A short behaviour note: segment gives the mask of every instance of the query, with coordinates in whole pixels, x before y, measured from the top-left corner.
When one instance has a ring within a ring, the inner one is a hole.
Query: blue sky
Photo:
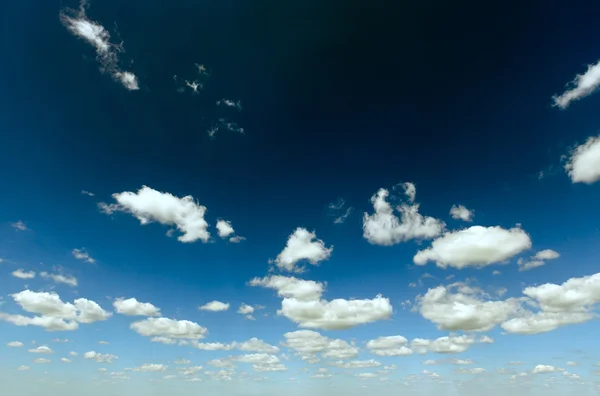
[[[0,272],[0,380],[12,394],[161,394],[174,391],[229,395],[314,394],[442,394],[596,394],[599,382],[596,307],[600,299],[599,248],[600,148],[597,88],[600,84],[599,52],[591,38],[600,34],[592,12],[557,4],[541,9],[508,3],[490,14],[472,4],[365,8],[353,1],[344,8],[310,1],[300,4],[176,1],[170,7],[144,2],[14,3],[4,21],[3,71],[0,118],[1,138]]]

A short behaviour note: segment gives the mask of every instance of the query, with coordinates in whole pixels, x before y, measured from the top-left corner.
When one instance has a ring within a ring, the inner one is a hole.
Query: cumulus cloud
[[[74,276],[59,274],[54,274],[46,272],[42,272],[41,271],[40,276],[45,279],[50,279],[56,283],[58,283],[65,284],[69,286],[76,287],[78,284],[78,280]]]
[[[55,352],[47,346],[43,345],[33,349],[29,349],[28,352],[32,353],[43,354],[51,354]]]
[[[450,213],[451,217],[456,220],[461,220],[467,222],[472,222],[472,219],[474,215],[474,211],[468,209],[463,205],[453,205],[451,208]]]
[[[222,239],[229,238],[229,242],[234,243],[238,243],[246,239],[245,237],[241,236],[236,236],[234,228],[232,226],[230,221],[218,220],[216,226],[218,234]]]
[[[83,354],[84,359],[91,360],[93,360],[99,363],[112,364],[116,359],[117,361],[118,357],[114,355],[110,354],[104,354],[98,353],[94,351],[90,351]]]
[[[247,304],[243,303],[242,303],[238,309],[237,312],[239,314],[246,315],[251,314],[254,312],[255,308]]]
[[[93,301],[82,298],[77,299],[72,303],[66,303],[61,300],[58,294],[45,292],[34,292],[29,290],[25,290],[19,293],[11,294],[14,300],[23,310],[41,316],[30,317],[0,313],[0,319],[11,323],[18,326],[28,326],[30,325],[42,327],[49,331],[55,331],[76,330],[78,327],[78,323],[92,323],[98,321],[103,321],[109,318],[111,314],[103,310],[98,304]]]
[[[73,249],[72,252],[73,255],[76,259],[84,261],[90,263],[95,263],[95,259],[91,257],[84,247],[81,249]]]
[[[313,265],[317,265],[321,262],[329,258],[333,250],[333,246],[328,248],[322,240],[317,239],[316,234],[305,229],[298,227],[289,237],[286,246],[278,256],[272,261],[280,270],[284,270],[292,272],[303,272],[305,268],[297,266],[297,263],[302,260],[306,260]]]
[[[216,312],[226,311],[229,309],[230,305],[229,303],[220,302],[215,300],[208,303],[198,308],[201,310]]]
[[[6,344],[8,345],[6,346],[15,348],[22,347],[25,345],[23,343],[18,341],[13,341],[15,342],[10,342]]]
[[[465,352],[475,341],[474,337],[465,335],[459,336],[450,336],[440,337],[434,340],[416,338],[411,341],[411,348],[416,352],[420,354],[424,354],[428,352],[431,352],[443,354],[452,354]]]
[[[31,279],[35,278],[36,274],[36,272],[32,271],[26,271],[22,269],[17,269],[10,274],[15,277],[21,279]]]
[[[309,280],[304,280],[293,277],[276,275],[262,278],[254,278],[249,282],[249,286],[270,288],[276,290],[278,295],[285,298],[293,298],[302,301],[310,301],[319,300],[323,293],[326,286],[326,284]]]
[[[304,301],[293,298],[284,298],[278,314],[286,317],[296,323],[301,327],[308,328],[314,328],[328,330],[335,330],[348,329],[360,325],[390,318],[393,311],[389,299],[379,295],[373,299],[353,300],[336,299],[329,301],[324,300]]]
[[[566,109],[570,103],[590,95],[600,86],[600,61],[597,63],[592,65],[588,65],[588,69],[585,73],[576,75],[574,80],[567,84],[568,89],[560,95],[553,96],[554,105],[562,109]]]
[[[399,335],[395,336],[380,337],[374,340],[368,341],[366,345],[371,353],[381,356],[408,356],[413,354],[413,351],[407,346],[408,340],[402,336]]]
[[[321,354],[322,357],[327,359],[344,360],[354,358],[358,356],[359,350],[345,341],[340,339],[332,339],[322,335],[317,332],[309,330],[297,330],[299,331],[290,332],[283,334],[286,340],[283,345],[295,351],[298,356],[308,363],[315,363],[319,361],[315,354]]]
[[[424,216],[419,213],[419,204],[413,204],[416,191],[412,183],[404,183],[405,194],[409,197],[409,203],[403,203],[395,208],[400,214],[400,218],[394,214],[394,210],[388,201],[389,191],[383,188],[378,191],[371,199],[375,212],[372,214],[365,213],[363,217],[363,235],[371,244],[389,246],[413,239],[418,239],[422,240],[434,238],[441,234],[445,227],[445,222],[428,216]]]
[[[525,271],[545,265],[547,260],[551,260],[556,259],[561,256],[560,254],[550,249],[546,249],[538,252],[527,260],[520,258],[517,262],[519,267],[519,271]]]
[[[207,329],[194,322],[183,320],[178,320],[161,317],[162,318],[148,318],[144,320],[132,323],[129,327],[142,336],[153,337],[166,337],[180,339],[188,339],[195,340],[204,338],[208,331]]]
[[[119,298],[114,301],[113,305],[117,313],[129,316],[160,316],[160,309],[150,303],[143,303],[138,301],[134,298],[125,299]]]
[[[459,269],[467,267],[481,267],[505,261],[525,250],[530,249],[532,245],[529,235],[519,227],[504,229],[498,226],[491,227],[473,226],[466,229],[447,232],[432,242],[431,247],[420,251],[413,258],[414,264],[423,265],[432,260],[441,268],[453,267]]]
[[[111,214],[117,211],[129,213],[138,219],[142,225],[157,222],[164,225],[175,226],[183,234],[177,238],[181,242],[188,243],[197,241],[208,242],[211,234],[207,231],[208,224],[204,218],[206,207],[198,204],[191,195],[180,198],[168,193],[160,192],[144,185],[137,193],[129,192],[116,193],[111,196],[118,202],[108,205],[104,203],[99,204],[100,210],[107,214]]]
[[[120,82],[127,90],[138,90],[139,88],[137,77],[132,72],[126,71],[122,71],[119,65],[119,54],[124,52],[123,43],[117,44],[111,43],[110,33],[99,23],[88,19],[86,12],[87,0],[82,0],[80,4],[79,10],[65,9],[60,14],[60,20],[65,27],[74,35],[84,40],[95,48],[98,62],[100,63],[100,68],[101,72],[110,74],[115,81]]]
[[[264,353],[269,353],[271,354],[279,352],[279,348],[269,344],[264,341],[257,338],[252,338],[249,340],[244,342],[238,343],[234,343],[236,348],[242,351]]]
[[[541,365],[536,365],[534,369],[532,371],[533,374],[544,374],[551,373],[562,372],[565,370],[564,369],[550,365],[546,365],[540,364]]]
[[[584,143],[572,149],[565,165],[565,169],[570,178],[573,183],[580,183],[591,184],[600,180],[600,136],[595,137],[591,137]]]

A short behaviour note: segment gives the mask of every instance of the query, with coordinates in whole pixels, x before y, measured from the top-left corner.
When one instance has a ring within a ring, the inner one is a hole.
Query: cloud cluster
[[[526,260],[521,257],[517,262],[519,267],[519,271],[525,271],[529,270],[545,265],[547,260],[551,260],[559,258],[560,254],[550,249],[546,249],[536,253],[535,255]]]
[[[245,237],[235,235],[235,231],[232,226],[230,221],[218,220],[216,224],[217,232],[219,237],[223,239],[229,238],[229,242],[234,243],[238,243],[246,239]]]
[[[303,360],[309,363],[316,363],[320,359],[315,355],[320,354],[323,359],[344,360],[354,358],[359,355],[359,350],[354,346],[341,339],[334,339],[324,336],[317,332],[309,330],[297,330],[299,331],[289,332],[284,334],[285,341],[283,345],[295,351],[296,355],[300,356]]]

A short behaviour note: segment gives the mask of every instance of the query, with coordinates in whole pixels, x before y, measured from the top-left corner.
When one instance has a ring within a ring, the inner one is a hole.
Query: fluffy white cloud
[[[388,246],[414,239],[431,239],[441,234],[445,227],[445,222],[428,216],[424,216],[419,213],[419,204],[402,204],[396,208],[402,217],[399,218],[395,215],[392,206],[386,201],[390,191],[381,188],[371,199],[375,212],[370,215],[365,213],[363,217],[363,237],[372,244]],[[414,187],[411,183],[406,183],[404,187],[411,203],[417,190],[413,193],[411,188],[406,185],[410,184]]]
[[[412,354],[414,352],[409,348],[407,347],[408,341],[405,337],[399,335],[393,336],[380,337],[374,340],[368,341],[366,345],[370,352],[377,355],[382,356],[407,356]]]
[[[324,300],[314,301],[303,301],[293,298],[284,298],[278,314],[286,317],[296,323],[301,327],[310,328],[315,328],[327,330],[335,330],[348,329],[358,325],[386,319],[390,317],[393,311],[389,299],[379,295],[373,299],[355,300],[336,299],[329,301]]]
[[[17,269],[11,273],[12,275],[13,276],[20,279],[31,279],[35,278],[36,274],[36,272],[32,271],[25,271],[22,269]]]
[[[113,315],[108,312],[103,310],[98,304],[93,301],[81,298],[74,300],[74,303],[76,308],[79,313],[77,317],[77,321],[81,323],[91,323],[106,320]]]
[[[201,310],[210,311],[215,312],[226,311],[229,309],[230,305],[229,303],[220,302],[215,300],[208,303],[198,308]]]
[[[461,220],[467,222],[471,222],[474,215],[474,211],[468,209],[463,205],[453,205],[451,208],[450,213],[451,217],[456,220]]]
[[[448,232],[433,241],[430,248],[418,252],[414,257],[413,262],[418,265],[424,265],[429,261],[435,261],[438,267],[444,268],[451,267],[459,269],[467,267],[481,267],[505,261],[527,249],[531,248],[532,243],[528,234],[520,228],[504,229],[498,226],[491,227],[473,226],[466,229]]]
[[[7,343],[7,346],[10,347],[16,348],[18,347],[22,347],[25,345],[21,342],[17,341],[15,341]]]
[[[359,350],[345,341],[338,339],[331,339],[322,335],[317,332],[309,330],[299,330],[294,332],[289,332],[284,334],[286,341],[283,345],[293,350],[305,361],[309,363],[315,363],[319,361],[315,354],[319,353],[325,358],[340,360],[344,360],[358,356]]]
[[[569,89],[568,89],[560,95],[553,96],[553,100],[555,105],[563,109],[567,108],[572,101],[576,101],[593,93],[600,85],[600,62],[593,65],[588,65],[587,71],[583,74],[576,75],[575,79],[568,84]]]
[[[132,371],[141,372],[162,372],[167,370],[168,366],[161,364],[144,364],[138,367],[132,368]]]
[[[272,262],[281,270],[293,272],[303,272],[305,268],[297,266],[297,263],[302,260],[306,260],[313,265],[317,265],[321,262],[329,258],[333,250],[333,246],[326,247],[324,242],[318,239],[315,233],[299,227],[289,237],[286,246]]]
[[[257,338],[251,338],[250,340],[240,343],[234,343],[237,349],[242,351],[263,353],[267,353],[271,354],[279,352],[279,348],[275,346],[269,344]]]
[[[133,73],[120,70],[118,57],[119,53],[123,52],[123,43],[117,44],[110,43],[110,33],[99,23],[89,20],[86,15],[87,0],[81,0],[80,6],[78,11],[69,9],[63,10],[60,14],[60,19],[63,25],[74,35],[85,40],[95,48],[100,67],[101,72],[110,74],[114,80],[120,82],[127,90],[139,90],[137,78]]]
[[[484,335],[480,338],[479,343],[484,343],[491,344],[495,342],[496,341],[492,338]]]
[[[117,361],[118,357],[114,355],[110,354],[104,354],[98,353],[94,351],[90,351],[83,354],[84,359],[93,360],[99,363],[101,363],[112,364],[116,359]]]
[[[330,365],[340,368],[347,369],[353,369],[370,368],[377,367],[381,366],[381,363],[375,360],[371,359],[370,360],[360,361],[348,361],[350,362],[339,361],[331,362]]]
[[[173,345],[177,343],[177,340],[169,337],[161,336],[157,336],[159,337],[153,337],[151,340],[151,342],[162,343],[166,345]]]
[[[113,305],[117,313],[129,316],[160,316],[160,309],[150,303],[143,303],[138,301],[134,298],[125,299],[119,298],[114,301]]]
[[[453,359],[452,362],[452,364],[457,365],[472,365],[474,362],[470,359]]]
[[[546,249],[538,252],[527,260],[520,258],[518,261],[519,271],[524,271],[539,267],[545,265],[547,260],[552,260],[560,257],[560,254],[550,249]]]
[[[277,290],[278,295],[282,297],[293,298],[300,301],[310,301],[319,300],[327,284],[308,280],[304,280],[293,277],[288,277],[277,275],[261,278],[254,278],[249,283],[250,286],[260,286]]]
[[[550,365],[536,365],[534,369],[532,371],[533,374],[542,374],[551,373],[562,372],[565,370],[564,369]]]
[[[571,152],[565,165],[565,169],[567,172],[573,183],[581,183],[590,184],[594,183],[600,179],[600,136],[595,137],[591,137],[584,143],[574,148]]]
[[[486,373],[486,370],[482,368],[469,368],[471,369],[463,368],[459,368],[454,371],[454,372],[458,374],[470,374],[475,375],[482,374]]]
[[[515,299],[508,299],[504,301],[484,301],[474,289],[461,287],[460,283],[447,286],[441,286],[427,290],[426,294],[417,298],[414,309],[419,311],[423,317],[437,324],[440,330],[456,331],[460,330],[467,331],[487,331],[508,319],[519,307],[519,301]],[[454,287],[459,287],[459,292],[451,292]]]
[[[202,350],[212,351],[221,350],[228,351],[234,349],[235,345],[234,344],[212,343],[197,343],[193,344],[195,348]]]
[[[160,318],[148,318],[144,320],[132,323],[129,327],[142,336],[157,337],[161,336],[165,337],[181,339],[192,339],[192,340],[204,338],[208,331],[207,329],[194,322],[183,320],[176,320],[162,317]]]
[[[464,353],[475,341],[474,337],[470,336],[462,335],[460,336],[450,336],[440,337],[434,340],[424,339],[418,338],[411,341],[411,348],[418,353],[423,354],[429,352],[444,354]]]
[[[51,354],[55,352],[47,346],[40,346],[38,347],[33,349],[29,349],[28,352],[32,353],[45,354]]]
[[[226,238],[235,233],[230,221],[221,220],[217,220],[216,226],[218,233],[219,237],[224,238]]]
[[[74,249],[72,250],[72,254],[76,259],[84,261],[90,263],[94,264],[96,260],[89,255],[85,248],[81,248],[83,249]]]
[[[118,203],[109,205],[102,203],[98,206],[104,213],[109,214],[120,211],[129,213],[138,219],[142,225],[157,222],[165,225],[176,226],[179,231],[184,234],[177,238],[181,242],[188,243],[197,241],[208,242],[211,234],[207,231],[208,224],[204,218],[206,207],[198,204],[191,195],[180,198],[168,193],[160,192],[144,185],[137,193],[131,192],[114,193],[112,196]]]
[[[238,314],[247,315],[252,314],[255,310],[255,308],[247,304],[243,303],[242,303],[238,309],[237,312]]]
[[[57,274],[53,274],[46,272],[41,272],[40,275],[41,277],[46,279],[50,279],[56,283],[60,283],[65,284],[69,286],[76,287],[78,284],[78,280],[74,277],[69,275]]]

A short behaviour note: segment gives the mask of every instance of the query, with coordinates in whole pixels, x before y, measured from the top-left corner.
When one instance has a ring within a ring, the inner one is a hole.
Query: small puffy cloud
[[[471,336],[462,335],[460,336],[450,336],[440,337],[434,340],[417,338],[412,340],[410,346],[416,352],[422,354],[429,352],[444,354],[452,354],[465,352],[476,340]]]
[[[519,271],[525,271],[545,265],[547,260],[551,260],[556,259],[561,256],[560,254],[550,249],[546,249],[538,252],[527,260],[520,258],[517,262],[519,267]]]
[[[110,43],[110,34],[102,25],[87,18],[86,13],[87,0],[81,0],[79,11],[68,9],[63,10],[60,14],[60,19],[63,25],[74,35],[84,40],[95,48],[98,62],[100,63],[100,68],[101,72],[110,74],[114,80],[119,82],[128,90],[139,90],[137,78],[133,73],[126,71],[122,71],[119,66],[118,55],[123,52],[123,43],[117,44]]]
[[[474,362],[470,359],[454,359],[450,362],[454,365],[472,365]]]
[[[12,275],[13,276],[20,279],[31,279],[35,278],[36,274],[36,272],[32,271],[25,271],[22,269],[17,269],[11,273]]]
[[[73,351],[72,351],[68,353],[70,354],[69,355],[74,357],[78,356],[78,353]]]
[[[467,222],[472,222],[473,217],[474,215],[474,211],[468,209],[463,205],[453,205],[451,208],[450,213],[451,217],[456,220],[461,220]]]
[[[168,193],[164,193],[143,185],[136,193],[128,191],[111,195],[118,203],[109,205],[102,203],[98,206],[104,213],[109,214],[119,211],[129,213],[138,219],[142,225],[157,222],[164,225],[175,226],[183,234],[177,238],[180,242],[189,243],[197,241],[208,242],[211,234],[207,231],[208,224],[204,218],[206,207],[198,204],[191,195],[180,198]]]
[[[408,346],[407,348],[408,341],[405,337],[398,335],[396,336],[392,336],[380,337],[374,340],[368,341],[366,345],[370,352],[379,356],[408,356],[413,354],[413,352]]]
[[[295,351],[298,356],[308,363],[315,363],[320,360],[316,357],[317,352],[324,358],[328,359],[343,360],[353,358],[359,355],[359,349],[340,339],[331,339],[322,335],[317,332],[309,330],[297,330],[299,331],[285,333],[284,336],[286,340],[283,345]]]
[[[73,255],[76,259],[90,263],[95,263],[95,259],[91,257],[84,247],[83,249],[73,249],[72,252]]]
[[[20,371],[25,371],[30,370],[30,367],[28,366],[22,365],[18,367],[17,370]]]
[[[588,65],[588,69],[585,73],[576,75],[575,79],[568,84],[567,85],[568,89],[560,95],[553,96],[554,105],[562,109],[566,109],[572,101],[575,101],[590,95],[600,86],[600,61],[597,63],[592,65]]]
[[[153,337],[151,340],[151,342],[161,343],[167,345],[173,345],[177,343],[177,340],[174,339],[169,337],[161,336],[157,336],[159,337]]]
[[[125,299],[119,298],[114,301],[113,305],[117,313],[129,316],[160,316],[160,309],[150,303],[143,303],[138,301],[134,298]]]
[[[305,268],[296,266],[300,260],[306,260],[313,265],[317,265],[321,262],[329,258],[333,250],[333,246],[328,248],[322,240],[317,239],[316,234],[305,229],[298,227],[289,237],[286,246],[273,262],[280,270],[284,270],[292,272],[303,272]]]
[[[207,311],[218,312],[226,311],[229,309],[230,305],[229,303],[220,302],[215,300],[208,303],[198,308],[201,310]]]
[[[224,238],[226,238],[235,233],[230,221],[220,220],[218,220],[216,226],[218,233],[219,237]]]
[[[39,364],[46,364],[51,363],[51,360],[44,358],[37,358],[33,360],[34,363]]]
[[[445,227],[445,222],[428,216],[424,216],[419,213],[419,204],[414,204],[413,202],[416,189],[412,195],[412,188],[406,186],[410,184],[414,187],[411,183],[406,183],[405,188],[405,192],[409,198],[410,204],[403,203],[395,209],[400,213],[400,218],[394,214],[394,210],[388,201],[389,191],[385,189],[380,189],[371,199],[375,212],[370,215],[365,213],[363,217],[363,236],[370,243],[376,245],[390,246],[413,239],[417,239],[421,240],[434,238],[441,234]]]
[[[285,298],[293,298],[302,301],[312,301],[319,300],[323,293],[326,286],[326,284],[309,280],[304,280],[293,277],[288,277],[277,275],[261,278],[254,278],[249,282],[249,286],[270,288],[276,290],[278,295]]]
[[[81,298],[83,299],[76,299],[74,302],[76,308],[79,313],[77,317],[77,321],[81,323],[90,323],[107,320],[112,314],[102,309],[98,304],[93,301]]]
[[[161,317],[162,318],[148,318],[144,320],[132,323],[129,327],[142,336],[153,337],[160,337],[160,336],[179,339],[188,339],[195,340],[204,338],[208,331],[207,329],[194,322],[183,320],[178,320]]]
[[[54,274],[46,272],[42,272],[41,271],[40,276],[45,279],[50,279],[56,283],[66,284],[66,285],[70,286],[75,287],[78,285],[78,281],[75,277],[68,275],[58,274]]]
[[[72,361],[70,359],[66,358],[62,357],[64,358],[59,359],[62,361],[60,362],[67,363],[71,363]]]
[[[533,374],[542,374],[553,373],[562,372],[565,370],[564,369],[550,365],[544,365],[540,364],[542,365],[536,365],[534,369],[532,371]]]
[[[600,179],[600,136],[595,137],[591,137],[584,143],[572,149],[565,165],[565,169],[573,183],[581,183],[590,184],[594,183]]]
[[[16,221],[18,222],[11,223],[11,225],[15,230],[20,231],[24,231],[29,230],[25,223],[20,220]]]
[[[532,243],[528,234],[520,228],[504,229],[498,226],[491,227],[473,226],[466,229],[448,232],[433,241],[430,248],[419,251],[413,258],[414,263],[418,265],[424,265],[429,261],[434,261],[441,268],[453,267],[459,269],[467,267],[481,267],[505,261],[527,249],[531,248]]]
[[[132,371],[139,372],[162,372],[167,370],[168,366],[161,364],[144,364],[138,367],[132,368]]]
[[[380,320],[389,319],[393,311],[389,299],[379,295],[373,299],[354,300],[336,299],[329,301],[324,300],[312,301],[303,301],[293,298],[284,298],[278,314],[286,317],[296,323],[301,327],[308,328],[314,328],[328,330],[335,330],[348,329],[363,324],[374,322]]]
[[[492,338],[484,335],[480,338],[479,343],[484,343],[491,344],[495,342],[496,341]]]
[[[51,354],[55,352],[47,346],[40,346],[38,347],[33,349],[29,349],[28,352],[32,353],[45,354]]]
[[[98,353],[94,351],[90,351],[83,354],[84,359],[91,360],[93,360],[99,363],[112,364],[115,360],[120,359],[116,356],[111,354],[104,354]]]
[[[240,343],[234,343],[236,348],[242,351],[263,353],[267,353],[271,354],[279,352],[279,348],[274,346],[267,343],[262,340],[255,338],[251,338],[250,340]]]
[[[25,345],[21,342],[17,341],[13,341],[13,342],[6,343],[8,347],[19,348],[17,347],[22,347]]]
[[[237,312],[238,314],[247,315],[251,314],[254,312],[255,308],[247,304],[243,303],[242,303],[238,309]]]

